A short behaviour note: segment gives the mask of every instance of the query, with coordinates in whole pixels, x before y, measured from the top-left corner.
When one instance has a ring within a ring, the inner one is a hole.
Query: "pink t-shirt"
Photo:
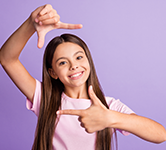
[[[78,116],[65,115],[61,115],[58,124],[57,124],[53,138],[53,150],[94,150],[95,148],[95,142],[96,134],[94,133],[90,134],[86,132],[84,128],[80,126],[80,122],[78,120]],[[74,99],[69,97],[63,93],[62,94],[62,106],[62,110],[65,109],[85,109],[91,106],[91,101],[86,99]],[[27,107],[28,109],[33,111],[37,116],[39,115],[39,111],[41,96],[41,84],[42,83],[37,80],[36,81],[36,88],[34,97],[33,101],[33,105],[27,98]],[[110,109],[113,110],[124,113],[128,114],[135,113],[125,105],[118,100],[114,100],[116,99],[110,97],[106,97],[107,104],[108,104]],[[125,131],[119,130],[123,135],[128,135],[129,133]]]

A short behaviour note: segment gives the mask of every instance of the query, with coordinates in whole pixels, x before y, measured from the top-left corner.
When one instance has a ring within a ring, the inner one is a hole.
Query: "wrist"
[[[107,127],[115,128],[119,128],[118,127],[120,124],[120,118],[119,120],[121,113],[116,111],[110,110],[108,110],[108,116],[107,120],[108,122]]]
[[[33,33],[36,31],[35,27],[34,26],[34,22],[30,14],[30,17],[26,20],[27,26],[26,27],[28,32]]]

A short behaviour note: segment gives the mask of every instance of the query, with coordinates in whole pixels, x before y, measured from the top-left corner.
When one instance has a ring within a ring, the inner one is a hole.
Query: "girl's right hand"
[[[60,21],[60,17],[57,13],[55,9],[54,10],[50,4],[46,4],[46,5],[39,7],[34,11],[32,12],[30,17],[32,21],[37,32],[38,38],[38,47],[41,48],[43,47],[44,43],[45,35],[50,31],[54,29],[78,29],[82,28],[82,25],[80,24],[73,24],[63,23]]]

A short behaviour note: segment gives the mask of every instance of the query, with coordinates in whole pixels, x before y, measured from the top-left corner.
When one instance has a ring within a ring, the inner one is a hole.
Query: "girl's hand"
[[[35,28],[37,32],[38,38],[38,47],[41,48],[43,47],[44,43],[45,35],[50,31],[54,29],[78,29],[82,28],[82,25],[80,24],[73,24],[63,23],[60,21],[60,17],[57,13],[55,9],[54,10],[50,4],[48,4],[43,6],[42,6],[38,8],[34,11],[32,12],[31,16],[30,16]]]
[[[75,115],[79,116],[79,121],[81,122],[81,126],[85,128],[85,129],[88,133],[92,133],[97,131],[102,130],[107,127],[108,127],[108,119],[109,109],[106,108],[97,97],[94,92],[92,88],[92,86],[90,86],[88,90],[92,103],[91,105],[88,109],[84,110],[61,110],[57,111],[57,114],[64,115]]]

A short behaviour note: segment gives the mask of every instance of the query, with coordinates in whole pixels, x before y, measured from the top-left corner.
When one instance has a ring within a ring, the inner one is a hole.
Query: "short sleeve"
[[[109,109],[123,113],[127,114],[131,114],[135,112],[133,111],[129,108],[129,107],[122,103],[118,98],[118,100],[114,100],[116,99],[110,97],[106,97],[106,100],[108,104],[109,108]],[[129,135],[130,133],[126,131],[117,129],[119,131],[124,135]]]
[[[41,96],[41,81],[40,83],[37,79],[36,82],[36,87],[34,96],[33,100],[33,104],[27,97],[26,104],[27,109],[33,111],[38,117],[39,115],[40,106]]]

